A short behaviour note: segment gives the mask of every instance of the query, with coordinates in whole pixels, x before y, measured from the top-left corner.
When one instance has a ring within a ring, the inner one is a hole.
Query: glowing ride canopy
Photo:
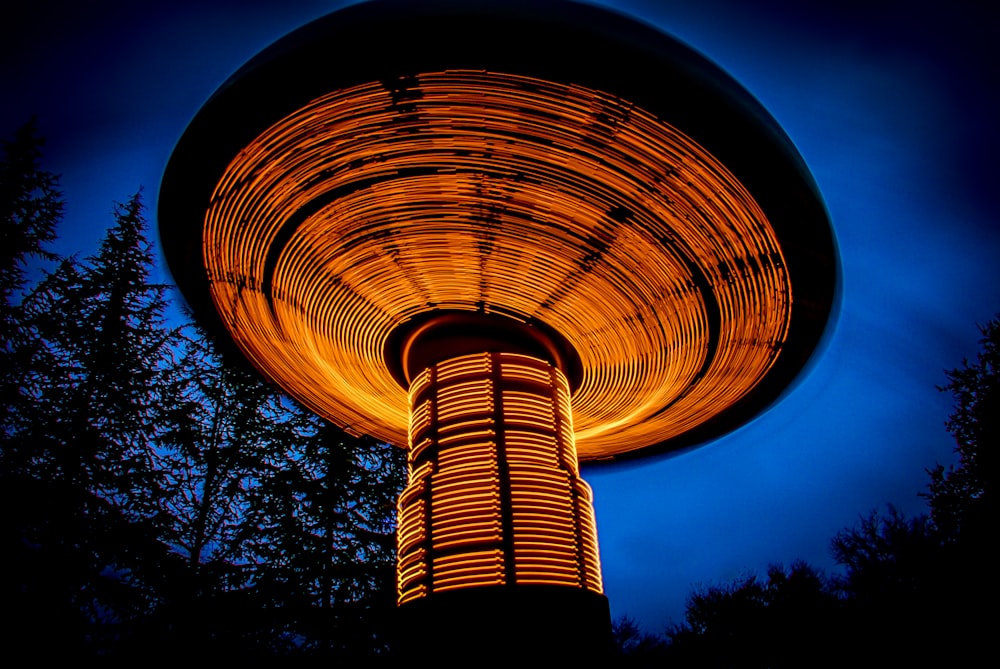
[[[217,323],[264,374],[334,423],[405,446],[408,404],[398,373],[398,332],[438,311],[494,314],[558,333],[573,351],[579,379],[571,402],[580,461],[615,458],[693,444],[732,428],[771,402],[804,365],[826,326],[836,287],[834,244],[823,206],[795,151],[759,105],[715,67],[664,36],[596,8],[572,5],[477,8],[450,7],[448,17],[402,4],[384,12],[364,5],[343,10],[284,39],[245,67],[205,105],[179,144],[165,175],[160,203],[160,229],[175,278],[199,315]]]

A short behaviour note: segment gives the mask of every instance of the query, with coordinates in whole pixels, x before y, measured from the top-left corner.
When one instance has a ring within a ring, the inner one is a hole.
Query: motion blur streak
[[[394,328],[423,314],[441,309],[499,314],[527,323],[542,322],[561,334],[578,353],[584,375],[571,400],[579,460],[608,458],[670,439],[706,422],[747,395],[771,368],[789,332],[792,289],[775,233],[755,200],[722,164],[685,135],[625,100],[585,88],[493,72],[445,71],[342,89],[316,99],[261,133],[233,160],[217,184],[205,221],[204,253],[213,299],[227,328],[251,361],[280,385],[334,423],[400,445],[407,444],[408,396],[386,368],[386,342]]]

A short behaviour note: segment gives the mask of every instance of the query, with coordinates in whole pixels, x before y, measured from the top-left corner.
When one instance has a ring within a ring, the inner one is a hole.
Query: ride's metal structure
[[[773,403],[801,372],[821,341],[837,298],[837,253],[831,225],[818,190],[792,143],[761,104],[707,58],[651,27],[608,9],[568,2],[490,3],[376,1],[343,8],[282,38],[234,74],[199,111],[176,146],[163,178],[158,205],[159,233],[173,277],[201,323],[238,351],[265,377],[347,432],[368,434],[408,449],[408,482],[398,504],[398,597],[412,653],[432,658],[444,647],[456,657],[479,651],[516,658],[544,643],[554,657],[592,657],[608,645],[609,619],[602,585],[591,491],[580,475],[580,464],[621,461],[695,446],[740,426]]]

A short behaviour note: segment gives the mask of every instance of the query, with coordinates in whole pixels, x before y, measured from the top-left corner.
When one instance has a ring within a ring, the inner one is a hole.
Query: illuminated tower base
[[[610,626],[607,599],[603,596],[591,491],[579,475],[567,378],[561,369],[567,356],[539,330],[501,319],[450,313],[408,333],[402,347],[410,400],[408,483],[399,500],[398,591],[409,652],[433,660],[445,653],[453,659],[537,657],[539,650],[558,657],[592,658],[608,651]]]

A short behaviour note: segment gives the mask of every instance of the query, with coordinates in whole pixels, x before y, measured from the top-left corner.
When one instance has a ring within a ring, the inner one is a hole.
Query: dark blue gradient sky
[[[912,513],[924,511],[925,468],[952,461],[952,440],[943,427],[952,399],[934,388],[945,382],[944,371],[977,352],[977,324],[1000,312],[1000,223],[997,219],[999,82],[988,13],[969,2],[938,3],[854,0],[803,4],[770,0],[601,0],[684,40],[726,69],[767,107],[798,147],[826,199],[841,250],[842,302],[827,339],[811,366],[782,400],[753,422],[720,440],[680,455],[584,472],[594,488],[606,587],[614,615],[630,614],[651,631],[680,620],[691,585],[716,583],[800,557],[831,571],[828,544],[835,532],[889,501]],[[174,144],[205,99],[241,64],[277,38],[344,3],[333,0],[192,0],[84,3],[37,1],[6,9],[0,29],[0,134],[5,139],[34,113],[48,142],[46,167],[60,174],[68,205],[59,251],[91,253],[111,220],[110,209],[142,186],[152,219],[160,177]]]

